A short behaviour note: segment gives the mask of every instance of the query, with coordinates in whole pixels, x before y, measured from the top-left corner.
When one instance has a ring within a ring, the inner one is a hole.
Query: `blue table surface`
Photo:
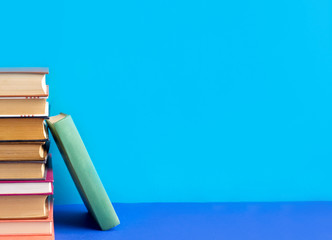
[[[332,202],[279,202],[275,203],[138,203],[132,204],[118,203],[114,205],[122,224],[109,231],[100,231],[95,223],[83,205],[63,205],[55,206],[55,240],[68,239],[92,239],[133,240],[140,239],[144,240],[155,239],[184,239],[188,240],[201,239],[208,240],[212,239],[239,240],[282,240],[286,239],[295,240],[323,240],[332,239]]]

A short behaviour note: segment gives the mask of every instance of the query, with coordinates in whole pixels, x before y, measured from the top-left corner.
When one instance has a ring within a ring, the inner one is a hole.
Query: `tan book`
[[[0,219],[16,219],[37,218],[48,218],[47,195],[2,195],[0,198]]]
[[[34,141],[45,141],[48,136],[47,131],[45,127],[43,118],[0,118],[0,141],[27,141],[31,140]]]
[[[46,99],[32,99],[12,98],[0,98],[0,117],[28,117],[26,116],[33,117],[48,117],[49,115],[49,105]]]
[[[0,68],[0,97],[48,97],[48,88],[45,79],[45,75],[48,74],[48,68]]]
[[[43,162],[40,163],[36,162],[32,163],[24,161],[18,162],[1,162],[0,160],[0,180],[15,180],[19,179],[23,180],[30,179],[43,179],[45,176],[45,163]]]
[[[34,161],[42,161],[46,159],[47,155],[48,145],[50,144],[43,142],[0,142],[0,161]]]

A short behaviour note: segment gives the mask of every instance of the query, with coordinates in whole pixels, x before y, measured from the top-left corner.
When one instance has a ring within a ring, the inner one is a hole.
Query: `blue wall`
[[[118,202],[225,201],[332,200],[332,4],[329,0],[275,1],[252,0],[224,1],[194,0],[96,1],[8,1],[1,4],[0,66],[49,66],[49,75],[51,114],[55,115],[61,111],[72,115],[112,201]],[[80,202],[79,195],[53,142],[55,181],[55,197],[58,204]]]

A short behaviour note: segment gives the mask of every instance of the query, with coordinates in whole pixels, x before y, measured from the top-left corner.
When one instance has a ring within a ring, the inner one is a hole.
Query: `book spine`
[[[107,230],[118,225],[120,223],[116,213],[97,173],[88,153],[76,127],[71,117],[68,114],[66,117],[54,123],[47,121],[48,125],[56,143],[80,194],[84,203],[89,211],[96,220],[102,230]]]

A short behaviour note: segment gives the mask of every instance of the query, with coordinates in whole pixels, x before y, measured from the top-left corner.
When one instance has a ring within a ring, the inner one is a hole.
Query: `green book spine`
[[[76,127],[70,115],[61,114],[50,118],[47,121],[49,128],[58,147],[73,179],[85,205],[89,211],[96,220],[102,230],[107,230],[116,226],[120,223],[116,213],[99,177],[82,140]]]

